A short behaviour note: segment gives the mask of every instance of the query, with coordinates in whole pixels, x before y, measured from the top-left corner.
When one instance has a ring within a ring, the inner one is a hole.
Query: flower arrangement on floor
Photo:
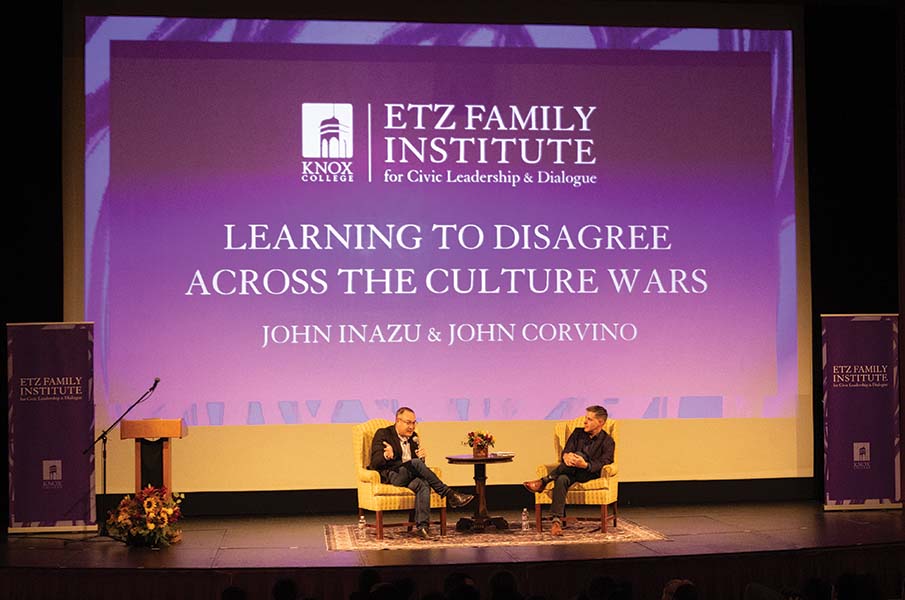
[[[124,496],[116,510],[110,512],[107,521],[107,529],[110,536],[132,546],[162,547],[181,541],[181,531],[176,524],[182,516],[180,506],[185,495],[178,493],[171,493],[164,487],[156,488],[149,485],[132,496]]]
[[[473,431],[468,432],[467,437],[463,444],[472,448],[475,456],[487,456],[489,448],[494,446],[495,442],[493,435],[485,431]]]

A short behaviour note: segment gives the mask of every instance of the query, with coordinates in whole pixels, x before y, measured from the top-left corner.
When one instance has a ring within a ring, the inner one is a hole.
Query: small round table
[[[451,464],[474,465],[475,494],[476,499],[473,518],[460,518],[456,525],[457,531],[470,531],[483,532],[489,527],[493,527],[499,530],[508,530],[509,526],[507,521],[502,517],[488,515],[486,497],[486,464],[513,462],[514,454],[508,453],[504,455],[491,454],[485,457],[476,457],[471,454],[466,454],[446,456],[447,461]]]

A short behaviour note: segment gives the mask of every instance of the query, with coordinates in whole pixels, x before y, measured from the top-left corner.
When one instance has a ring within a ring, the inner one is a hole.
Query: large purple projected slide
[[[795,220],[791,157],[790,32],[765,31],[111,18],[88,18],[86,54],[86,318],[96,322],[96,400],[113,419],[157,376],[163,380],[155,398],[129,416],[179,418],[198,425],[357,422],[390,414],[398,405],[416,406],[420,420],[560,419],[601,403],[619,418],[792,417],[797,399]]]

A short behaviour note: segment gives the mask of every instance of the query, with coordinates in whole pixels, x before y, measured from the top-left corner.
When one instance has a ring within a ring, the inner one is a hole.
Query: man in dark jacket
[[[446,497],[448,506],[456,508],[466,505],[473,499],[473,495],[456,492],[440,480],[425,464],[425,451],[420,447],[418,435],[415,431],[416,419],[414,411],[406,406],[397,410],[395,423],[376,432],[372,442],[369,468],[380,472],[381,482],[410,489],[416,494],[415,509],[416,535],[427,540],[431,536],[429,528],[430,514],[430,489],[434,490],[441,496]]]
[[[555,481],[551,511],[553,522],[551,529],[553,535],[562,535],[562,522],[565,512],[565,498],[569,487],[576,482],[586,482],[600,477],[603,466],[614,463],[615,440],[602,429],[609,415],[603,406],[594,405],[587,408],[583,429],[575,429],[566,442],[561,458],[562,462],[549,474],[541,479],[524,482],[524,486],[531,492],[540,493],[551,481]]]

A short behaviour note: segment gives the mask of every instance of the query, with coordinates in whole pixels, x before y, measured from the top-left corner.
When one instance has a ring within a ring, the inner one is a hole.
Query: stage
[[[358,575],[366,568],[376,568],[385,582],[409,577],[415,583],[415,598],[441,589],[444,577],[459,570],[473,576],[487,598],[489,576],[503,567],[517,576],[522,593],[540,594],[550,599],[571,599],[591,578],[603,574],[632,584],[635,599],[656,599],[666,580],[677,577],[694,579],[706,598],[717,600],[740,598],[747,582],[796,587],[814,576],[829,582],[844,571],[870,572],[877,577],[886,598],[899,598],[905,566],[905,514],[902,510],[826,512],[815,502],[619,507],[619,519],[660,535],[654,539],[592,543],[520,543],[537,535],[513,530],[503,543],[473,547],[466,536],[460,546],[442,547],[443,540],[410,543],[401,549],[329,551],[325,541],[325,525],[355,525],[356,514],[270,517],[186,517],[182,543],[159,550],[128,548],[118,541],[82,534],[13,535],[2,549],[0,598],[71,598],[90,599],[191,598],[215,600],[229,584],[244,587],[252,598],[270,598],[270,587],[280,578],[290,577],[297,582],[302,598],[343,599],[356,589]],[[518,526],[521,511],[501,511],[501,515]],[[449,511],[449,527],[469,510]]]

